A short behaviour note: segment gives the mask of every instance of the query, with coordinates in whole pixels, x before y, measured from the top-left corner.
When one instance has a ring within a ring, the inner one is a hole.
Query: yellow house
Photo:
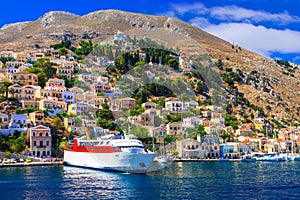
[[[47,109],[48,110],[61,109],[61,111],[66,111],[67,109],[67,104],[63,101],[56,101],[49,99],[42,99],[39,103],[39,109],[42,111]]]
[[[24,53],[18,53],[16,56],[16,61],[21,62],[25,62],[23,63],[27,62],[27,59],[28,55]]]
[[[37,87],[38,83],[38,78],[36,74],[27,72],[19,72],[12,74],[8,74],[8,78],[12,81],[13,84],[20,83],[23,85],[36,85]]]
[[[64,118],[64,128],[65,126],[66,130],[71,131],[72,130],[72,126],[73,128],[75,123],[73,118]]]
[[[35,100],[22,100],[21,103],[22,103],[22,107],[23,109],[28,108],[34,108],[36,111],[39,107],[39,102]]]
[[[70,104],[68,107],[68,112],[69,114],[73,114],[79,116],[83,116],[84,114],[84,112],[88,112],[89,110],[89,104],[84,102],[78,102],[80,103]]]
[[[33,112],[29,114],[29,118],[33,123],[36,127],[37,124],[42,124],[46,121],[44,121],[45,117],[44,119],[44,113],[41,111],[35,111],[37,112]]]
[[[258,130],[262,130],[263,128],[263,123],[261,122],[254,122],[254,129]]]
[[[181,135],[182,133],[182,122],[170,122],[172,123],[168,123],[166,127],[168,137],[169,136],[174,136]]]
[[[77,103],[68,105],[68,114],[72,114],[76,115],[76,104]]]

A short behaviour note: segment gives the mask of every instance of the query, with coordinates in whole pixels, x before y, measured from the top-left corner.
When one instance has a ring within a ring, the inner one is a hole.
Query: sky
[[[113,9],[146,14],[161,15],[178,18],[202,29],[227,41],[238,45],[268,57],[275,59],[289,60],[300,65],[300,0],[209,0],[193,1],[175,0],[171,1],[167,0],[162,0],[158,1],[152,0],[108,0],[43,0],[41,1],[33,0],[2,1],[2,8],[0,14],[0,28],[5,24],[11,23],[36,20],[45,13],[54,10],[71,12],[80,15],[99,10]]]

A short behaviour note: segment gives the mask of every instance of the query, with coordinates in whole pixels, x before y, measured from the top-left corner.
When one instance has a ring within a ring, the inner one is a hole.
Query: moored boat
[[[76,138],[68,143],[68,145],[64,152],[64,164],[80,167],[84,167],[102,170],[119,171],[129,173],[146,173],[156,155],[157,154],[145,149],[141,141],[134,139],[123,138],[121,135],[115,135],[107,138],[100,138],[96,140],[87,140],[84,138]]]
[[[243,162],[255,162],[256,160],[256,158],[251,156],[252,155],[244,155],[241,160]]]
[[[255,157],[256,159],[256,161],[262,161],[275,162],[279,162],[286,161],[286,159],[284,157],[276,155],[277,154],[266,154],[260,157]]]

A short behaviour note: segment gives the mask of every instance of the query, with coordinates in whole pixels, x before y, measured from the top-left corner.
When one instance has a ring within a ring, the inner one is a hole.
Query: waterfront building
[[[216,135],[212,134],[208,134],[202,137],[198,136],[197,139],[200,143],[199,151],[200,153],[200,158],[218,158],[220,153],[220,143],[219,139]]]
[[[189,138],[188,139],[176,141],[176,149],[179,154],[178,153],[178,157],[187,159],[192,158],[199,158],[201,157],[200,152],[200,148],[199,150],[200,144],[200,142],[196,140]]]
[[[224,144],[220,144],[220,158],[239,158],[239,152],[238,154],[236,147],[235,149],[236,143],[226,143]]]
[[[33,156],[38,157],[51,156],[52,146],[52,137],[50,128],[42,125],[40,125],[30,128],[29,128],[30,146],[30,154]]]

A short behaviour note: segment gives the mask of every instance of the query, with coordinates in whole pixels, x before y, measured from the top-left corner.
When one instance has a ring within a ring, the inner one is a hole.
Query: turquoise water
[[[196,163],[175,163],[159,171],[150,173],[144,175],[107,172],[63,166],[0,168],[0,199],[99,199],[299,199],[300,183],[300,162],[287,162],[275,163],[259,162],[255,163],[223,162],[200,162]]]

